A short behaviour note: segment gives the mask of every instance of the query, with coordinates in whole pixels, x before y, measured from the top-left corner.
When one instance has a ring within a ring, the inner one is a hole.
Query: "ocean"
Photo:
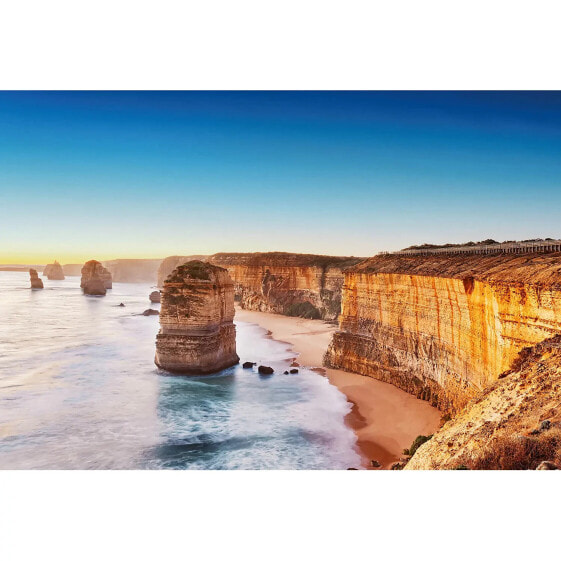
[[[150,304],[148,296],[154,288],[149,284],[115,283],[104,297],[85,296],[79,287],[80,277],[70,277],[58,282],[43,278],[44,290],[31,290],[28,273],[0,271],[0,469],[343,469],[360,466],[360,458],[355,450],[356,436],[343,420],[351,408],[344,395],[322,375],[300,367],[297,375],[284,375],[295,355],[287,344],[271,339],[265,330],[254,324],[236,321],[239,365],[210,376],[190,377],[167,376],[154,365],[155,337],[159,327],[158,316],[141,316],[147,308],[159,309],[159,304]],[[245,360],[274,366],[276,374],[266,377],[240,367]]]

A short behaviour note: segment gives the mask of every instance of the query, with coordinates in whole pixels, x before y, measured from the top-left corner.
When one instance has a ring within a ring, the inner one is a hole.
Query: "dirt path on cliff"
[[[353,406],[346,420],[349,425],[356,433],[358,450],[363,458],[362,466],[368,468],[372,460],[377,460],[386,469],[401,456],[404,448],[408,448],[416,437],[421,434],[433,434],[438,427],[440,420],[440,412],[425,402],[389,384],[365,376],[323,367],[323,356],[337,327],[317,320],[309,320],[268,313],[244,310],[236,306],[235,319],[256,324],[270,331],[275,339],[289,343],[299,355],[296,360],[302,365],[324,373],[332,384],[342,392]]]

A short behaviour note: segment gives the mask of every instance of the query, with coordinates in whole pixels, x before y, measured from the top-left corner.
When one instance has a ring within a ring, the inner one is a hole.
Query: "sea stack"
[[[110,272],[99,262],[95,260],[91,260],[86,262],[81,271],[81,282],[80,287],[87,293],[86,289],[89,281],[96,278],[101,280],[105,289],[112,289],[112,277]],[[97,282],[93,284],[97,284]]]
[[[160,291],[152,291],[149,296],[149,300],[153,303],[159,303],[161,302],[161,298]]]
[[[30,270],[29,268],[31,287],[33,289],[42,289],[44,288],[42,280],[40,279],[36,270],[31,268]]]
[[[45,268],[43,272],[43,276],[47,276],[48,280],[64,280],[65,276],[62,267],[59,262],[55,260],[54,264],[48,264]]]
[[[238,363],[240,359],[236,353],[236,334],[233,322],[234,314],[234,288],[233,283],[226,269],[196,260],[179,266],[170,274],[164,283],[162,293],[160,319],[160,331],[157,336],[155,362],[158,367],[173,373],[194,375],[213,373]]]

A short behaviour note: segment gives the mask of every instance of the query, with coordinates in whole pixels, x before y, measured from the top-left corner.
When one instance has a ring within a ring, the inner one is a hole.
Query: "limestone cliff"
[[[89,281],[94,278],[99,278],[103,283],[105,289],[112,289],[112,280],[111,273],[99,262],[95,260],[91,260],[86,262],[81,271],[81,282],[80,287],[85,290]]]
[[[195,260],[206,261],[208,256],[198,255],[193,255],[189,256],[169,256],[162,260],[158,268],[157,275],[157,287],[162,288],[167,277],[179,266],[187,262]]]
[[[167,277],[162,291],[160,321],[160,331],[157,336],[155,364],[159,367],[172,373],[195,374],[204,374],[218,371],[240,362],[236,352],[235,327],[233,323],[234,313],[234,290],[232,281],[225,269],[197,260],[179,266]]]
[[[529,348],[524,349],[511,369],[473,400],[453,419],[449,421],[426,443],[419,447],[405,469],[452,469],[460,467],[471,469],[535,469],[543,462],[549,462],[561,469],[561,336],[556,336]]]
[[[358,263],[362,259],[351,257],[342,257],[274,252],[272,253],[218,253],[207,257],[208,262],[226,268],[234,283],[235,295],[242,308],[310,318],[331,320],[336,319],[341,308],[341,288],[343,284],[343,269]],[[164,276],[172,265],[177,266],[184,258],[175,256],[166,258],[161,265],[159,275],[159,285],[163,280]]]
[[[531,346],[561,332],[561,253],[519,255],[506,254],[490,255],[440,255],[418,256],[383,255],[364,261],[345,273],[340,329],[334,336],[325,358],[326,365],[360,373],[391,383],[445,410],[458,411],[472,398],[497,380],[501,372],[509,369],[524,347]]]
[[[156,281],[158,269],[162,262],[162,259],[116,259],[109,261],[104,261],[102,265],[110,272],[114,282],[122,282],[133,283],[148,282],[153,283]]]
[[[83,266],[83,264],[66,264],[62,267],[63,269],[63,273],[67,276],[77,276],[81,275],[81,270]]]
[[[64,280],[65,276],[62,267],[59,262],[55,260],[55,262],[47,265],[43,271],[43,276],[47,276],[48,280]]]

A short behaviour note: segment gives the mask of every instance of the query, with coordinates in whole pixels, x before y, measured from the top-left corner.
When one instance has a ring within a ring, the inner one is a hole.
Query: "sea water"
[[[351,408],[345,397],[321,375],[300,367],[298,375],[284,375],[295,355],[287,344],[270,339],[265,330],[254,324],[236,321],[238,353],[242,362],[251,361],[275,367],[275,375],[263,376],[237,365],[214,375],[194,377],[167,376],[154,365],[155,337],[159,327],[158,317],[141,315],[148,307],[159,309],[159,304],[151,304],[147,296],[155,288],[147,284],[114,283],[105,297],[85,296],[79,288],[79,276],[51,282],[43,276],[44,290],[30,290],[28,272],[0,272],[0,469],[342,469],[359,465],[360,459],[355,450],[356,436],[343,420]]]

